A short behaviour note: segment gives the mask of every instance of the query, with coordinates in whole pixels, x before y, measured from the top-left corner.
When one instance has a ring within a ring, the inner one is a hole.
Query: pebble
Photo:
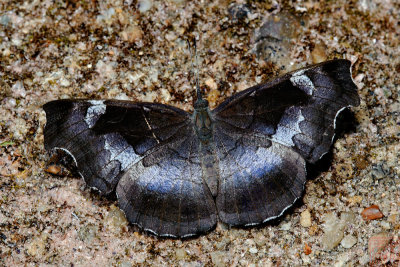
[[[331,231],[326,231],[322,237],[322,241],[321,242],[325,250],[331,250],[338,246],[344,236],[344,234],[342,230],[338,228],[337,230],[336,228]]]
[[[257,36],[257,40],[264,38],[271,38],[277,40],[289,39],[296,36],[300,27],[300,24],[297,18],[291,14],[287,12],[282,12],[275,15],[268,17],[267,21],[262,25],[260,29],[259,36]]]
[[[128,261],[123,261],[125,262],[121,262],[118,266],[119,267],[129,267],[133,266],[132,263],[131,263]]]
[[[324,227],[324,231],[331,231],[334,227],[339,225],[339,221],[336,215],[337,214],[332,213],[328,213],[323,215]]]
[[[92,242],[97,236],[98,231],[98,227],[94,225],[85,225],[79,229],[78,234],[79,239],[85,242],[86,243],[92,243]]]
[[[283,223],[280,225],[280,229],[285,231],[289,231],[291,228],[291,222],[286,222],[288,223]]]
[[[12,96],[15,98],[20,98],[18,97],[24,98],[26,95],[26,91],[25,89],[22,81],[16,81],[12,87],[11,88],[12,92]]]
[[[160,94],[164,102],[165,101],[167,104],[171,99],[171,95],[168,90],[163,88],[163,89],[160,90]]]
[[[64,87],[69,87],[71,84],[71,82],[67,79],[63,77],[61,78],[60,79],[59,84]]]
[[[254,239],[256,245],[260,247],[264,246],[268,241],[268,239],[264,234],[260,233],[256,235]]]
[[[0,224],[5,224],[7,220],[7,218],[3,213],[2,214],[0,210]]]
[[[301,26],[299,20],[294,16],[286,12],[282,12],[275,15],[269,16],[265,23],[256,31],[254,39],[256,40],[256,52],[259,58],[263,59],[266,61],[271,62],[283,68],[289,68],[286,70],[292,70],[291,67],[299,67],[290,64],[291,62],[290,51],[292,47],[291,39],[296,37],[301,30]]]
[[[392,223],[396,223],[397,222],[397,218],[398,214],[396,213],[392,214],[388,217],[388,222]]]
[[[182,260],[186,258],[187,254],[184,248],[178,248],[178,250],[177,248],[175,252],[176,256],[177,261],[178,260]]]
[[[46,234],[42,234],[39,236],[34,238],[27,246],[27,252],[29,255],[37,257],[41,257],[46,251],[46,245],[48,237],[48,235]]]
[[[351,235],[348,235],[344,237],[340,243],[344,248],[350,248],[356,244],[357,242],[357,238]]]
[[[319,227],[316,225],[312,225],[311,227],[310,225],[308,232],[310,236],[313,236],[317,234]]]
[[[219,242],[215,243],[215,245],[216,249],[220,250],[224,250],[229,243],[230,243],[230,239],[228,238],[224,238]]]
[[[380,233],[371,237],[368,242],[368,255],[370,256],[371,260],[376,258],[381,251],[387,246],[392,238],[389,235],[389,234],[382,232],[384,233]]]
[[[374,12],[376,10],[377,6],[377,4],[373,1],[363,0],[359,0],[358,3],[357,8],[361,11],[366,13],[369,12]]]
[[[386,177],[384,167],[383,165],[379,165],[377,166],[373,169],[372,170],[370,173],[374,179],[381,179],[385,177]]]
[[[391,227],[390,223],[386,221],[382,221],[381,223],[381,227],[386,230],[392,229],[391,228]]]
[[[384,216],[380,210],[378,205],[372,205],[369,207],[364,209],[361,213],[362,216],[364,220],[373,220],[382,218]]]
[[[60,166],[56,165],[49,165],[45,170],[45,171],[54,175],[58,175],[60,174],[62,170]]]
[[[349,264],[345,264],[350,260],[351,256],[348,254],[350,253],[342,253],[338,255],[336,255],[337,260],[335,262],[332,266],[337,267],[352,266],[354,265]]]
[[[301,213],[300,218],[300,222],[301,226],[306,227],[310,227],[311,225],[311,214],[309,210],[307,209]]]
[[[234,3],[229,6],[228,11],[230,17],[233,22],[236,23],[240,21],[244,21],[247,17],[248,18],[251,11],[248,5],[246,4],[240,4]]]
[[[325,250],[331,250],[338,246],[344,237],[344,231],[347,226],[355,223],[356,217],[353,212],[343,212],[339,218],[335,214],[331,213],[326,214],[324,220],[325,221],[324,226],[324,234],[321,242]]]
[[[108,229],[115,233],[120,233],[124,231],[127,228],[128,222],[123,211],[114,205],[110,206],[110,210],[104,220],[105,220],[105,225],[107,225]]]
[[[225,254],[223,252],[219,251],[215,251],[210,253],[213,266],[220,267],[226,266],[226,264],[224,262]]]
[[[28,126],[26,120],[25,120],[21,118],[15,118],[9,126],[9,132],[13,134],[14,139],[21,140],[25,140],[25,137],[28,131]]]
[[[327,49],[325,45],[320,43],[316,44],[315,44],[314,48],[311,53],[311,57],[314,64],[319,63],[324,61],[327,59],[326,50]]]
[[[360,202],[364,199],[360,196],[353,196],[351,197],[350,197],[346,200],[349,202],[350,206],[357,205],[355,204],[362,203]]]
[[[142,13],[147,12],[149,10],[150,10],[153,4],[151,0],[139,0],[138,3],[138,8],[141,14]]]
[[[105,78],[112,79],[116,77],[115,67],[115,63],[110,62],[101,60],[99,60],[96,64],[96,72],[98,72],[100,76]]]
[[[352,212],[343,212],[341,215],[340,220],[341,218],[341,223],[343,226],[347,226],[346,225],[355,223],[356,219],[356,217],[354,213]]]
[[[329,213],[324,215],[324,233],[321,239],[321,242],[324,249],[329,251],[330,250],[334,249],[335,247],[339,245],[344,236],[344,225],[346,224],[342,223],[347,220],[347,216],[342,215],[342,217],[340,221],[337,216],[333,213]]]
[[[220,91],[218,90],[211,90],[208,94],[207,99],[211,107],[215,107],[218,99],[219,99],[220,93]]]
[[[121,36],[122,40],[130,43],[134,43],[142,39],[143,35],[143,33],[140,27],[135,25],[128,26],[125,30],[120,33],[120,38]]]
[[[0,24],[4,26],[8,26],[8,24],[10,21],[10,17],[5,14],[5,15],[0,16]]]
[[[258,251],[259,250],[255,247],[251,247],[249,250],[250,253],[252,254],[256,254]]]
[[[312,253],[312,250],[310,246],[306,243],[305,243],[304,247],[304,251],[305,255],[308,255]]]
[[[209,77],[209,78],[205,80],[205,84],[212,90],[216,90],[218,89],[218,85],[217,84],[213,78]]]

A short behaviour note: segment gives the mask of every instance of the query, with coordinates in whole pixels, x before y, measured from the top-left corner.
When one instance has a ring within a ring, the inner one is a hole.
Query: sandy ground
[[[149,265],[282,266],[318,265],[331,266],[398,266],[400,262],[400,170],[399,166],[400,148],[400,3],[394,0],[328,1],[322,4],[317,1],[236,1],[131,1],[4,1],[0,3],[0,265],[117,266]],[[278,221],[255,228],[231,229],[221,225],[208,234],[189,240],[157,239],[129,225],[114,200],[104,198],[87,188],[82,180],[71,176],[54,176],[44,171],[48,158],[43,146],[43,130],[46,120],[41,106],[48,101],[61,98],[120,99],[166,103],[191,111],[194,95],[189,54],[184,40],[188,37],[197,37],[200,83],[213,107],[234,93],[288,71],[310,64],[334,58],[347,58],[353,62],[353,77],[359,88],[361,106],[352,109],[354,120],[352,129],[341,135],[333,146],[329,164],[307,182],[304,197]],[[374,204],[380,208],[372,211],[378,218],[365,220],[360,212]]]

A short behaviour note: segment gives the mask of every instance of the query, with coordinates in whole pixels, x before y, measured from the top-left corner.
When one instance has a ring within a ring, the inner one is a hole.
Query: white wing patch
[[[272,139],[277,142],[286,146],[294,146],[292,138],[297,134],[302,133],[299,126],[300,122],[305,120],[304,116],[301,114],[301,110],[297,107],[291,107],[286,110],[279,123],[277,127],[276,133],[272,137]]]
[[[136,154],[134,150],[131,145],[126,142],[123,137],[116,133],[113,133],[104,135],[105,141],[105,149],[110,152],[111,156],[110,157],[110,161],[116,160],[121,163],[121,171],[126,170],[130,165],[139,161],[142,157]]]
[[[88,108],[85,118],[85,121],[90,129],[91,128],[95,125],[95,124],[99,117],[106,112],[106,105],[105,105],[103,100],[89,100],[88,102],[93,105]]]
[[[301,70],[292,74],[292,76],[290,79],[290,80],[293,85],[298,87],[311,96],[312,95],[315,88],[312,82],[309,77],[305,74],[304,75],[305,70]]]

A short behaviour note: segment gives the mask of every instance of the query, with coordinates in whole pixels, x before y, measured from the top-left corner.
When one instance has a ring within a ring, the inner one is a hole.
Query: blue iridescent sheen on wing
[[[250,88],[234,95],[226,100],[214,110],[210,111],[198,88],[198,98],[194,105],[194,113],[190,114],[182,110],[168,105],[112,100],[56,100],[44,105],[47,121],[44,131],[46,149],[66,152],[71,157],[76,169],[88,185],[106,194],[116,192],[120,206],[129,221],[144,230],[160,236],[175,237],[186,237],[204,233],[214,228],[218,220],[234,226],[259,224],[278,217],[302,195],[306,177],[305,162],[314,163],[329,151],[333,141],[337,116],[344,108],[360,104],[357,88],[352,80],[349,60],[332,60],[295,71],[268,82]]]

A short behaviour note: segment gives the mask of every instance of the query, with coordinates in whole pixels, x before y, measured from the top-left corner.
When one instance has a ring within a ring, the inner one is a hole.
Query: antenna
[[[188,47],[191,57],[191,61],[192,69],[194,69],[195,74],[196,84],[197,100],[203,99],[202,98],[202,96],[199,84],[199,79],[198,64],[197,51],[196,40],[197,39],[193,38],[194,56],[194,63],[193,60],[193,53],[191,47],[190,41],[187,38]]]

